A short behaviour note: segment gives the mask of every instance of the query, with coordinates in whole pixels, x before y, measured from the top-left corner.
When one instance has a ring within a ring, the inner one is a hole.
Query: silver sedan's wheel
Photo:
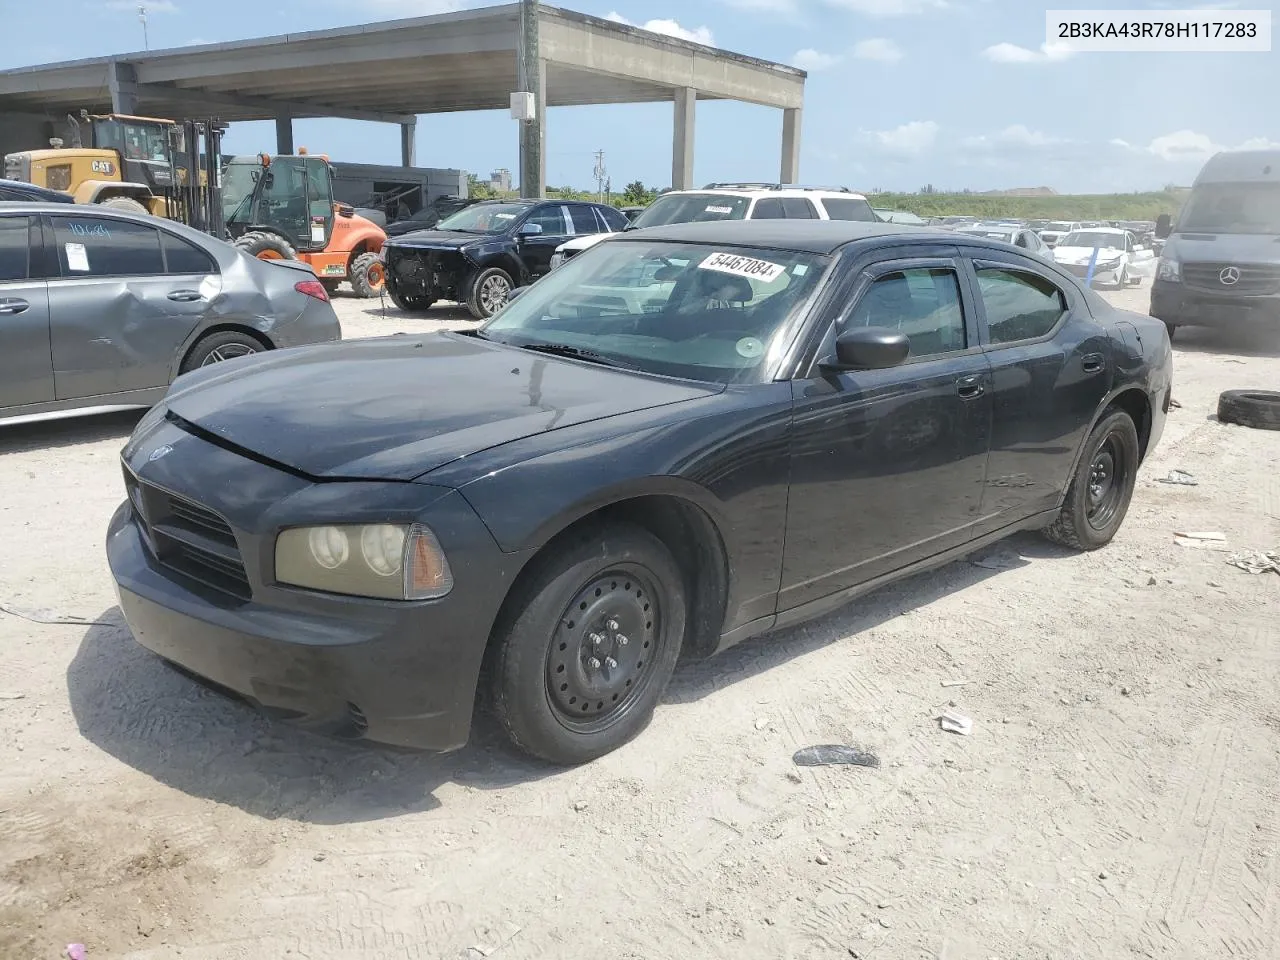
[[[225,330],[209,334],[195,344],[181,364],[180,372],[184,373],[213,364],[245,357],[258,353],[267,348],[262,341],[250,334],[232,330]]]
[[[226,360],[250,355],[258,352],[255,348],[243,343],[233,343],[213,349],[202,361],[200,366],[206,366]]]

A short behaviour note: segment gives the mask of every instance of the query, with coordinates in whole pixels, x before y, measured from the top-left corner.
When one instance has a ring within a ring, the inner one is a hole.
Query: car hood
[[[1165,257],[1190,262],[1280,264],[1280,234],[1249,234],[1175,233],[1166,240],[1162,253]]]
[[[596,244],[609,237],[618,235],[615,233],[597,233],[574,238],[560,245],[556,248],[556,252],[573,251],[577,252],[588,248]]]
[[[1054,250],[1055,259],[1062,262],[1079,263],[1087,263],[1093,255],[1094,247],[1066,247],[1059,244]],[[1098,254],[1099,260],[1106,259],[1113,259],[1124,252],[1122,248],[1109,246],[1098,247]]]
[[[385,246],[425,249],[444,249],[455,250],[472,243],[494,238],[495,234],[478,234],[428,229],[421,229],[408,232],[388,240]]]
[[[720,391],[718,387],[676,381],[535,353],[451,333],[416,336],[398,336],[268,353],[211,366],[178,379],[164,401],[169,413],[212,440],[315,478],[412,480],[461,457],[522,438],[599,419],[689,400]]]

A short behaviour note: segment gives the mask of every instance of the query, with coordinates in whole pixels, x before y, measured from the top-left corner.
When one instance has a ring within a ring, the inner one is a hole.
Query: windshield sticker
[[[325,243],[325,225],[323,221],[319,223],[313,222],[310,227],[310,234],[312,243]]]
[[[79,272],[90,272],[90,267],[85,246],[79,243],[68,242],[64,244],[66,260],[69,270]]]
[[[719,206],[714,205],[705,207],[705,212],[709,213],[729,215],[733,212],[732,207],[728,206]]]
[[[499,220],[510,220],[515,218],[518,214],[510,213],[504,213],[500,212],[493,215],[494,219]]]
[[[808,270],[808,265],[804,264],[797,264],[793,266],[792,271],[793,276],[800,277],[806,275]]]
[[[767,283],[773,281],[784,272],[785,268],[781,265],[758,259],[722,252],[716,252],[711,254],[699,264],[699,269],[712,270],[758,280]]]
[[[751,359],[760,357],[764,351],[764,344],[760,339],[753,337],[746,337],[737,341],[736,346],[737,353],[744,358]]]

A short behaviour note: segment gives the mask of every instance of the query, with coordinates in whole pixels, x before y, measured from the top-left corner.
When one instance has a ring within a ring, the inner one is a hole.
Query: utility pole
[[[149,41],[147,28],[146,9],[144,5],[140,3],[137,8],[138,12],[138,17],[143,29],[144,37],[144,50],[149,50]]]
[[[605,183],[607,176],[607,171],[605,165],[605,151],[602,149],[595,152],[595,161],[594,174],[597,184],[597,200],[604,203],[604,197]]]

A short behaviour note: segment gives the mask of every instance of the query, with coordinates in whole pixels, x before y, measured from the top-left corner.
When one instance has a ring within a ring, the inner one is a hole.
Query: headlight
[[[1156,277],[1160,280],[1174,282],[1181,282],[1180,262],[1171,258],[1162,257],[1158,260]]]
[[[564,260],[564,254],[557,252],[552,255],[550,262],[550,269],[554,270],[562,264]]]
[[[431,599],[447,594],[454,584],[451,571],[436,536],[424,525],[368,524],[292,528],[282,531],[277,537],[275,553],[275,577],[280,583],[325,592],[386,599],[407,600]]]

